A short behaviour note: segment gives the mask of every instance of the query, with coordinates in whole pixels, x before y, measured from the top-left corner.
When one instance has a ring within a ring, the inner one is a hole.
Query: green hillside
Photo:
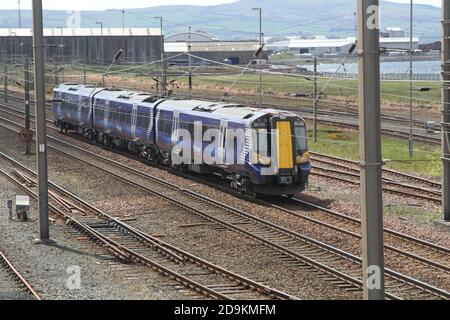
[[[196,31],[204,31],[222,38],[257,38],[258,25],[257,12],[250,10],[254,7],[263,7],[264,31],[267,36],[293,35],[301,31],[316,34],[324,34],[340,36],[347,36],[354,35],[355,22],[354,13],[356,9],[356,1],[349,0],[242,0],[231,4],[212,6],[166,6],[143,9],[127,9],[126,14],[126,26],[131,27],[141,27],[158,26],[154,17],[160,15],[165,18],[165,25],[167,34],[183,31],[187,31],[189,24]],[[440,39],[440,9],[432,6],[424,5],[415,5],[415,23],[416,35],[420,37],[422,42],[429,42]],[[381,1],[382,27],[395,26],[409,28],[409,5]],[[121,10],[107,10],[105,11],[83,11],[81,21],[83,27],[95,27],[95,21],[103,21],[106,27],[122,27],[122,15]],[[47,11],[44,18],[46,27],[56,27],[65,26],[69,14],[64,11]],[[12,10],[0,10],[0,28],[17,27],[17,12]],[[24,26],[31,27],[31,12],[27,11],[22,13]]]

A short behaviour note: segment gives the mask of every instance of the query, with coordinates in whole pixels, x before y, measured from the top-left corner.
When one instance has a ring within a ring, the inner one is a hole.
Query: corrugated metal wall
[[[97,63],[109,63],[113,58],[118,49],[123,48],[124,52],[122,59],[132,62],[148,62],[158,60],[160,56],[161,40],[161,36],[106,36],[102,37],[92,36],[73,36],[69,37],[45,37],[45,44],[49,47],[46,47],[45,51],[47,58],[64,56],[67,61],[72,61],[79,60],[80,62]],[[8,54],[18,55],[25,54],[32,55],[32,37],[19,37],[11,36],[9,37],[0,37],[0,50],[9,52]],[[104,44],[104,54],[102,58],[102,41]],[[63,42],[63,49],[59,46]]]

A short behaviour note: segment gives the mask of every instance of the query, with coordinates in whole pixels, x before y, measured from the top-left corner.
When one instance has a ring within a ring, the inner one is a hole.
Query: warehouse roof
[[[181,32],[183,33],[179,33],[168,36],[166,39],[167,42],[188,42],[190,37],[191,42],[204,42],[211,41],[215,41],[219,40],[211,36],[201,32]]]
[[[255,52],[259,47],[259,42],[255,41],[210,41],[206,42],[193,42],[191,45],[191,52],[229,52],[234,51],[239,52],[248,51]],[[169,53],[173,53],[188,52],[188,42],[165,42],[165,51]]]
[[[408,43],[410,42],[410,38],[408,37],[384,37],[380,38],[380,44],[387,43]],[[419,42],[419,38],[417,37],[413,37],[413,42]]]
[[[308,48],[315,47],[313,48],[328,47],[342,47],[344,46],[353,44],[355,40],[350,38],[345,38],[343,39],[301,39],[291,40],[290,44],[289,45],[290,48]]]
[[[61,36],[61,31],[63,36],[102,36],[102,28],[45,28],[44,30],[44,36],[48,37],[51,36]],[[103,35],[106,36],[160,36],[162,31],[158,28],[103,28]],[[32,29],[26,28],[0,28],[0,37],[17,36],[32,36]]]
[[[343,47],[355,43],[355,37],[347,37],[349,38],[325,39],[295,39],[291,40],[289,44],[289,48],[318,48],[322,47],[326,48],[331,47]],[[410,43],[410,37],[380,37],[380,45],[391,43]],[[413,40],[414,44],[419,42],[419,37],[414,37]],[[275,44],[271,44],[272,46]]]

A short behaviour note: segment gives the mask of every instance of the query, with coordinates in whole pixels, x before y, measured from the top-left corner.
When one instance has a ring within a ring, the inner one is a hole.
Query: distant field
[[[308,80],[303,77],[296,75],[284,76],[263,74],[263,87],[265,92],[270,93],[277,93],[281,95],[296,93],[301,93],[312,94],[312,81]],[[318,86],[319,92],[325,88],[324,94],[330,96],[338,96],[350,99],[352,101],[356,101],[358,94],[358,80],[326,79],[318,79]],[[441,95],[441,87],[439,82],[414,82],[413,87],[413,98],[415,104],[426,105],[435,105],[440,103]],[[385,102],[407,103],[409,100],[409,83],[406,81],[383,81],[381,85],[382,99]],[[203,87],[220,88],[226,88],[231,86],[237,75],[207,75],[207,76],[194,76],[194,88],[199,85]],[[244,74],[234,86],[235,89],[257,91],[259,83],[259,75],[248,75]],[[419,92],[417,88],[428,87],[432,90],[428,92]],[[176,78],[178,82],[185,84],[188,81],[184,78]]]
[[[259,86],[259,74],[244,74],[236,81],[240,69],[230,67],[226,68],[200,67],[193,67],[193,90],[212,90],[220,92],[225,92],[234,84],[232,93],[236,96],[240,93],[246,94],[257,94]],[[274,95],[285,96],[296,94],[306,95],[306,98],[311,99],[313,84],[311,76],[303,76],[296,74],[279,75],[263,74],[263,89],[265,93]],[[151,78],[156,78],[159,73],[157,65],[142,66],[124,65],[116,65],[111,68],[111,75],[107,78],[107,84],[114,85],[114,81],[109,80],[120,78],[133,84],[139,84],[145,90],[155,86],[155,81]],[[318,82],[318,90],[323,92],[324,96],[336,98],[345,101],[353,102],[357,100],[358,94],[358,80],[330,79],[320,78]],[[441,98],[441,86],[439,82],[424,82],[413,82],[413,97],[415,106],[439,106]],[[409,103],[409,81],[382,81],[381,85],[382,103],[387,104],[393,103],[403,105]],[[187,67],[169,67],[168,81],[174,81],[174,92],[185,92],[187,85]],[[59,80],[82,82],[83,65],[66,65],[64,71],[59,72]],[[98,78],[100,73],[107,67],[92,66],[88,65],[86,69],[88,78]],[[21,66],[10,66],[9,72],[18,79],[23,79],[23,71]],[[47,84],[52,85],[54,78],[54,66],[47,64]],[[425,87],[431,88],[429,92],[419,92],[418,89]]]
[[[387,163],[387,167],[403,171],[430,176],[441,176],[440,148],[417,144],[416,151],[413,161],[409,161],[406,141],[389,138],[383,138],[383,158],[394,160]],[[354,131],[338,129],[327,126],[320,125],[319,142],[315,143],[310,139],[310,147],[314,151],[356,160],[359,156],[358,133]],[[308,99],[312,90],[312,82],[297,76],[264,75],[264,91],[285,96],[294,93],[306,93]],[[127,74],[122,75],[120,71],[133,67],[116,66],[112,69],[115,73],[106,79],[107,85],[124,86],[141,90],[154,90],[156,83],[147,76],[142,75],[154,73],[155,68],[139,68],[140,77],[130,72],[137,70],[129,69]],[[224,92],[229,88],[236,77],[235,75],[219,75],[213,74],[194,77],[194,90],[212,90],[219,93]],[[350,101],[357,100],[357,80],[332,80],[325,93],[330,96],[341,97]],[[408,101],[408,94],[409,84],[405,82],[390,81],[382,83],[383,100],[403,104]],[[423,83],[413,83],[415,88],[426,86],[432,88],[430,92],[415,92],[414,97],[417,104],[424,105],[438,105],[440,98],[440,83],[425,82]],[[236,84],[233,96],[238,97],[239,93],[246,94],[256,94],[259,76],[244,74]],[[64,73],[64,81],[82,82],[82,74],[77,66],[76,68],[67,68]],[[87,66],[88,74],[88,80],[91,84],[101,79],[98,73],[103,68]],[[174,77],[179,88],[174,90],[186,93],[186,76]],[[51,93],[53,80],[52,69],[48,69],[47,73],[48,93]],[[19,79],[23,71],[18,68],[10,68]],[[267,102],[276,103],[277,97],[273,95],[265,97]],[[327,84],[327,79],[319,79],[319,91]],[[282,102],[294,105],[298,103],[296,99]],[[59,76],[62,82],[62,72]],[[303,104],[308,102],[303,100]],[[219,72],[224,70],[215,70]]]
[[[419,144],[415,144],[415,154],[413,158],[409,160],[408,145],[407,141],[383,137],[382,140],[382,158],[385,160],[389,159],[393,161],[387,161],[386,168],[388,168],[428,176],[432,176],[437,177],[442,176],[442,164],[440,158],[441,156],[439,147]],[[343,130],[325,126],[319,125],[318,143],[314,143],[311,130],[308,131],[309,137],[309,148],[313,151],[350,159],[355,160],[359,160],[359,141],[358,132],[350,130]]]

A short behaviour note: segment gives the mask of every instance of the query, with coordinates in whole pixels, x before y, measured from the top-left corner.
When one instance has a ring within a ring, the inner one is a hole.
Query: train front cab
[[[308,151],[306,126],[305,121],[296,116],[275,115],[270,118],[256,120],[252,126],[255,131],[255,152],[252,161],[258,169],[258,175],[252,177],[253,191],[257,193],[271,195],[290,195],[300,192],[304,190],[308,181],[311,169],[310,156]],[[265,175],[261,174],[264,168],[268,168],[272,166],[272,159],[277,159],[277,172],[271,175]],[[272,145],[276,145],[276,150],[272,150]]]

